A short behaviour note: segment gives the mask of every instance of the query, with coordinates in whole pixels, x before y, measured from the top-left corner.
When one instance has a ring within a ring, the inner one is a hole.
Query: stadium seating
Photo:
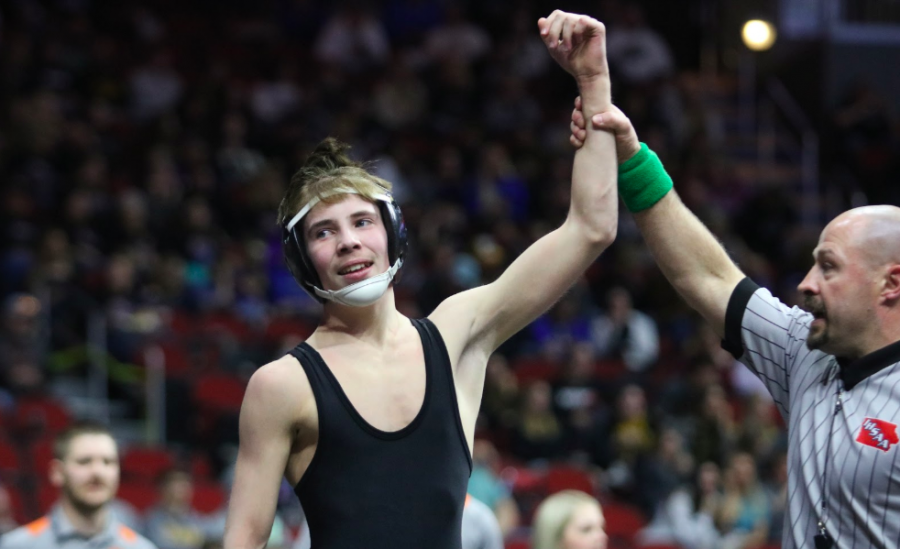
[[[564,490],[578,490],[593,495],[595,494],[595,487],[593,479],[590,473],[578,468],[564,465],[552,466],[547,472],[545,481],[546,489],[548,495]]]
[[[646,521],[643,515],[636,509],[628,505],[617,502],[611,501],[603,503],[603,512],[606,523],[606,531],[610,539],[611,543],[623,543],[629,546],[633,545],[635,537],[639,530],[646,525]]]
[[[149,446],[129,447],[124,453],[121,460],[121,473],[123,479],[155,481],[160,474],[176,465],[176,456],[170,451],[164,448]]]
[[[50,397],[36,396],[32,397],[21,397],[17,402],[13,414],[14,429],[24,436],[37,436],[43,434],[51,435],[60,432],[71,423],[71,415],[62,403]]]

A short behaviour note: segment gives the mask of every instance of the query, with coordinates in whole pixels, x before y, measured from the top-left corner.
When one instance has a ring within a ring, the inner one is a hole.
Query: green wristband
[[[640,151],[631,158],[619,165],[618,174],[618,185],[619,193],[629,211],[636,213],[650,208],[666,195],[673,187],[672,179],[665,170],[657,155],[642,142]]]

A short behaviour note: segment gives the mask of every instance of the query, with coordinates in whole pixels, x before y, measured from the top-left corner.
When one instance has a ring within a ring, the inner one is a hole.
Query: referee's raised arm
[[[609,111],[593,118],[594,127],[612,131],[616,136],[617,154],[620,165],[619,191],[626,205],[632,212],[642,234],[656,261],[666,277],[689,304],[706,318],[720,336],[724,336],[726,312],[729,301],[737,285],[745,276],[730,258],[722,246],[712,234],[682,202],[672,187],[672,183],[656,155],[640,142],[630,120],[616,107]],[[579,148],[583,142],[585,132],[580,100],[576,100],[576,107],[573,112],[572,143]]]

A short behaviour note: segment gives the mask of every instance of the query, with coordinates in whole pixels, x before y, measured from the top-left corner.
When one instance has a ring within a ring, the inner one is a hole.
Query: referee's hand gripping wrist
[[[641,150],[641,145],[633,126],[627,116],[617,107],[613,105],[610,110],[594,115],[592,119],[592,126],[596,129],[612,132],[615,136],[618,162],[622,164],[631,158]],[[575,102],[575,107],[572,114],[570,141],[575,148],[579,148],[583,145],[587,135],[581,97],[576,97]]]
[[[615,136],[619,166],[618,187],[619,193],[627,208],[632,212],[639,212],[650,208],[666,195],[673,187],[672,181],[656,154],[638,140],[636,133],[630,120],[614,105],[611,110],[593,116],[591,120],[593,128],[613,132]],[[578,149],[582,146],[587,135],[580,97],[575,100],[575,108],[572,115],[570,142]]]

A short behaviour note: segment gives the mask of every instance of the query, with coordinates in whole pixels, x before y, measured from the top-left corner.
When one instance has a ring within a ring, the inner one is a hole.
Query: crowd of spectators
[[[167,444],[187,455],[206,452],[215,478],[226,479],[237,433],[234,406],[201,414],[192,402],[199,380],[222,375],[238,382],[300,341],[314,328],[320,306],[298,288],[283,264],[275,213],[286,182],[311,146],[329,134],[353,145],[353,154],[394,185],[411,233],[411,251],[396,289],[398,308],[410,316],[425,316],[446,296],[491,281],[529,244],[562,222],[568,208],[572,156],[567,125],[576,89],[551,62],[536,32],[536,18],[558,7],[544,2],[405,0],[323,2],[314,0],[107,2],[95,0],[10,1],[3,10],[0,56],[0,296],[0,411],[11,418],[19,402],[52,393],[56,380],[82,376],[99,361],[109,376],[109,394],[132,420],[146,417],[145,370],[159,348],[166,368]],[[622,214],[617,241],[554,308],[504,345],[488,364],[471,491],[493,509],[510,537],[535,509],[527,474],[564,462],[584,469],[600,495],[637,508],[649,525],[640,538],[690,547],[740,547],[779,539],[784,492],[784,430],[771,401],[751,374],[720,348],[717,336],[682,303],[652,262],[629,216]],[[665,37],[650,27],[638,4],[611,0],[579,7],[606,22],[615,99],[668,168],[683,199],[708,225],[749,275],[791,304],[816,234],[798,225],[793,197],[754,185],[753,174],[730,169],[725,140],[728,125],[714,108],[732,89],[690,67],[679,67]],[[890,118],[870,90],[861,88],[834,114],[848,168],[859,179],[885,181],[895,168]],[[146,518],[147,529],[178,517],[197,523],[174,495]],[[160,541],[161,548],[200,548],[206,538],[185,527],[178,542]],[[0,490],[0,526],[8,528],[7,502]],[[862,192],[889,192],[874,183]]]

